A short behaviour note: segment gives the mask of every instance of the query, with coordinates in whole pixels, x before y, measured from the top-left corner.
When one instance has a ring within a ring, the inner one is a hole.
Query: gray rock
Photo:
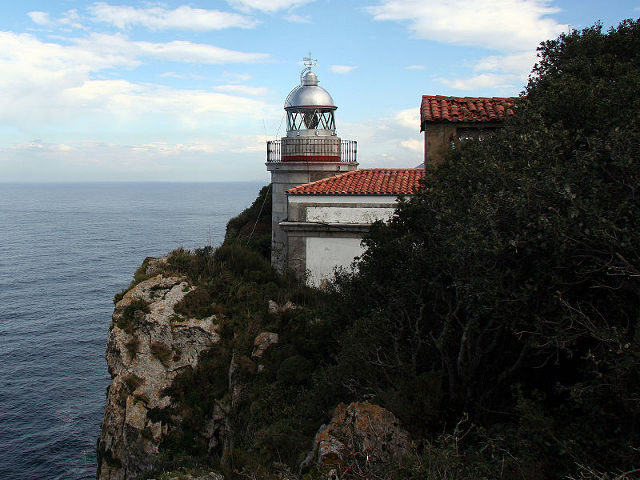
[[[159,446],[168,433],[169,427],[161,422],[154,422],[147,417],[150,409],[164,409],[171,406],[171,398],[163,394],[164,390],[171,385],[175,377],[186,368],[196,368],[201,354],[220,341],[215,315],[204,319],[186,319],[175,314],[174,307],[193,287],[182,278],[158,275],[137,285],[127,292],[115,307],[112,326],[107,344],[106,357],[112,382],[108,390],[103,423],[98,445],[100,463],[98,480],[129,480],[153,469]],[[126,330],[120,326],[126,307],[138,298],[148,302],[149,314],[138,310],[132,327]]]

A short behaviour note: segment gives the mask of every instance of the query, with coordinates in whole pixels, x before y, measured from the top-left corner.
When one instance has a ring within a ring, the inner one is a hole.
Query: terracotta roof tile
[[[356,170],[295,187],[287,190],[287,194],[292,195],[400,195],[413,194],[419,185],[420,180],[424,178],[424,168],[386,169],[379,169],[366,169]]]
[[[513,106],[516,99],[512,97],[510,98],[496,97],[489,98],[479,97],[454,97],[427,95],[423,95],[420,112],[421,112],[421,129],[424,130],[424,122],[500,122],[504,120],[505,116],[513,115]]]

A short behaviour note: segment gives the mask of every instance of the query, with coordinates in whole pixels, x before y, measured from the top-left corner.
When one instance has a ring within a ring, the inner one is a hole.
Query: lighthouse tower
[[[305,67],[300,76],[300,84],[294,88],[286,98],[284,106],[287,118],[287,135],[279,140],[267,142],[267,170],[271,172],[272,192],[272,265],[281,271],[287,268],[287,232],[281,223],[286,221],[288,216],[286,191],[291,188],[345,172],[356,170],[358,165],[356,158],[356,141],[342,140],[337,136],[335,122],[335,112],[337,108],[331,96],[324,88],[320,87],[318,78],[312,69],[316,62],[307,56],[304,60]]]

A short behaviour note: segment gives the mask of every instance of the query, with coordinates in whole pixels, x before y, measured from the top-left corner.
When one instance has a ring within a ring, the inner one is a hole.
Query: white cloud
[[[503,55],[496,55],[481,58],[473,64],[474,75],[464,78],[438,78],[437,80],[457,90],[477,91],[483,89],[499,89],[510,95],[516,94],[527,81],[529,73],[536,61],[536,51],[527,51]]]
[[[285,20],[292,23],[301,23],[306,24],[311,23],[311,16],[307,15],[308,16],[301,16],[297,14],[289,14],[284,17]]]
[[[215,86],[214,89],[225,92],[230,93],[246,96],[265,96],[270,91],[264,87],[256,87],[244,85],[236,84],[232,84],[230,85],[223,85]]]
[[[265,12],[275,12],[281,10],[296,8],[302,5],[312,2],[316,0],[226,0],[230,5],[242,11],[247,12],[253,10],[259,10]]]
[[[244,73],[228,72],[223,72],[223,76],[225,80],[231,83],[242,83],[251,80],[252,76],[249,74]]]
[[[49,143],[37,140],[15,144],[7,147],[0,146],[0,176],[3,180],[16,181],[67,181],[71,180],[132,181],[197,181],[210,180],[261,181],[267,179],[263,164],[264,140],[260,149],[256,149],[257,137],[229,134],[222,138],[195,139],[191,141],[174,143],[162,141],[143,142],[131,145],[94,140],[86,140],[70,143]]]
[[[188,153],[206,153],[210,154],[220,151],[218,145],[210,143],[197,142],[188,144],[179,143],[177,144],[172,144],[165,142],[153,142],[134,146],[131,147],[133,151],[149,153],[166,156],[171,156],[180,155]]]
[[[238,54],[223,49],[181,42],[154,44],[146,42],[132,42],[122,36],[95,35],[87,39],[76,40],[75,44],[67,45],[41,41],[31,35],[0,32],[0,72],[0,123],[23,134],[48,138],[40,133],[59,130],[72,131],[76,135],[83,135],[95,129],[107,133],[127,128],[154,128],[157,123],[187,130],[212,127],[217,122],[224,125],[256,115],[267,115],[270,107],[261,101],[236,95],[231,92],[179,89],[145,83],[135,83],[122,79],[96,79],[102,71],[119,67],[134,67],[147,57],[170,59],[178,61],[194,61],[220,63],[232,60]],[[259,57],[241,55],[239,59],[251,60]]]
[[[407,109],[399,111],[395,114],[394,119],[395,123],[407,128],[414,130],[419,130],[420,126],[420,115],[419,110],[416,106],[416,108]]]
[[[132,41],[122,35],[92,34],[88,38],[76,39],[76,44],[87,51],[93,51],[105,56],[112,55],[112,52],[119,52],[118,55],[134,59],[146,57],[181,62],[212,64],[239,63],[253,63],[267,60],[270,55],[261,53],[249,53],[230,50],[207,44],[198,44],[186,41],[173,41],[165,43],[158,43],[139,41]]]
[[[423,138],[420,132],[419,109],[415,107],[397,111],[389,117],[371,119],[358,123],[340,123],[340,136],[344,139],[358,140],[358,160],[361,164],[361,168],[382,167],[400,167],[405,168],[414,167],[423,161]]]
[[[381,0],[379,5],[367,7],[376,21],[399,21],[408,23],[410,29],[416,37],[447,43],[495,49],[501,51],[521,51],[527,49],[533,49],[542,41],[555,37],[568,28],[547,16],[559,10],[551,6],[551,0]]]
[[[159,30],[176,29],[202,31],[217,30],[235,27],[244,28],[253,28],[258,22],[254,19],[235,13],[216,10],[207,10],[194,8],[187,6],[181,6],[172,10],[157,6],[144,8],[137,8],[129,6],[120,6],[99,2],[88,8],[95,21],[109,24],[121,29],[125,29],[134,26],[141,26],[153,30]]]
[[[76,28],[80,29],[84,29],[84,27],[80,22],[80,17],[76,9],[72,9],[64,13],[62,17],[56,20],[52,20],[47,12],[35,11],[28,12],[27,14],[32,21],[38,25],[45,27],[50,27],[59,26]]]
[[[170,78],[183,79],[196,79],[201,80],[205,78],[204,76],[190,73],[188,74],[181,74],[174,72],[165,72],[160,75],[162,77]]]
[[[405,148],[415,152],[423,152],[423,147],[424,149],[423,143],[422,141],[416,138],[409,138],[411,139],[407,139],[400,142],[400,145]]]
[[[33,11],[27,13],[27,14],[33,22],[39,25],[46,26],[53,24],[48,13],[40,11]]]
[[[507,91],[517,91],[523,83],[521,75],[513,75],[501,74],[488,73],[471,76],[467,78],[451,79],[441,78],[437,78],[437,80],[455,89],[461,90],[496,89],[501,89]]]
[[[330,67],[330,71],[334,73],[341,74],[347,74],[357,68],[356,66],[340,65],[331,65]]]
[[[405,68],[405,69],[410,70],[424,70],[427,68],[423,65],[410,65],[406,67]]]
[[[498,53],[472,62],[473,74],[457,78],[437,78],[436,80],[456,90],[480,92],[490,89],[497,89],[509,95],[514,95],[522,89],[536,60],[536,47],[542,41],[555,37],[568,27],[553,20],[549,15],[558,11],[552,4],[551,0],[393,0],[380,0],[378,5],[367,7],[375,20],[399,21],[407,23],[415,37],[446,43],[491,49]],[[408,67],[415,70],[421,66],[417,65]]]
[[[67,152],[71,151],[76,150],[74,147],[66,144],[56,144],[44,142],[40,140],[32,140],[34,141],[23,142],[12,145],[9,149],[21,151],[40,152],[48,152],[52,153],[61,152]]]
[[[477,61],[474,66],[474,70],[479,71],[497,71],[507,73],[515,73],[530,72],[536,61],[537,53],[533,50],[530,51],[521,52],[505,55],[499,55],[484,57]]]

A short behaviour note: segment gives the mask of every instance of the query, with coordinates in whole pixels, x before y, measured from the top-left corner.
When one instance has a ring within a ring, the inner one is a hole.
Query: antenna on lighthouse
[[[312,67],[315,67],[317,64],[317,59],[313,59],[311,56],[311,52],[310,51],[308,57],[303,57],[303,64],[305,67],[302,71],[300,75],[301,84],[303,81],[304,75],[312,70]]]

